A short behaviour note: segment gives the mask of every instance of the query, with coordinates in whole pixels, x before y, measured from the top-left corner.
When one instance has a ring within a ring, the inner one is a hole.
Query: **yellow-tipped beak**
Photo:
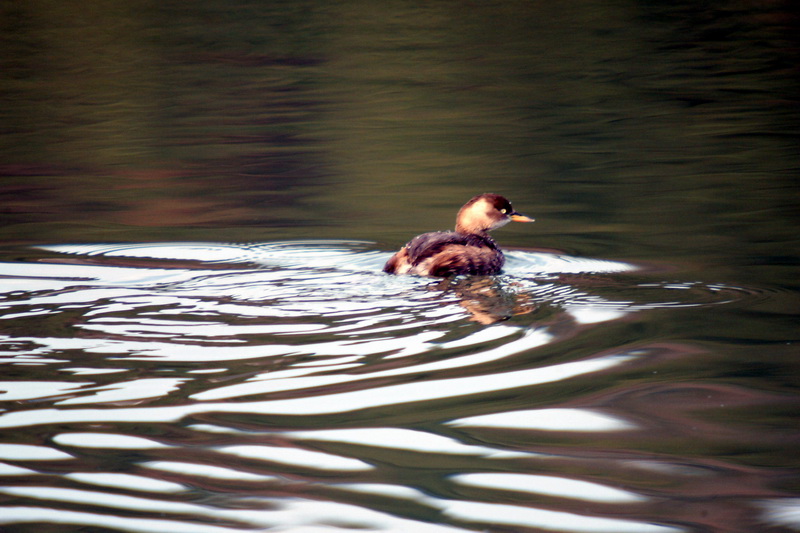
[[[533,222],[536,220],[534,219],[518,213],[512,213],[510,216],[511,220],[517,222]]]

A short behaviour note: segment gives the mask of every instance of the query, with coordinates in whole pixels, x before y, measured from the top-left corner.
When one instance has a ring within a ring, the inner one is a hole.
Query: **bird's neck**
[[[489,238],[488,231],[479,227],[476,227],[462,221],[458,221],[455,227],[455,231],[459,233],[477,235]]]

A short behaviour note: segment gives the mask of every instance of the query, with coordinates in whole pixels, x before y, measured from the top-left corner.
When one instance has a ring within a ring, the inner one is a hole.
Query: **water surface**
[[[700,283],[664,283],[635,265],[540,252],[511,251],[504,276],[443,280],[385,275],[379,270],[389,255],[364,242],[299,241],[250,245],[167,243],[155,245],[51,245],[34,261],[3,263],[3,319],[14,328],[3,336],[4,358],[17,377],[2,384],[7,410],[0,415],[0,426],[16,436],[0,446],[7,476],[22,482],[0,488],[12,500],[2,521],[13,524],[47,522],[137,530],[232,530],[255,527],[294,530],[305,525],[332,528],[464,530],[501,526],[578,531],[686,531],[662,503],[669,493],[683,499],[705,484],[742,483],[756,474],[748,468],[695,459],[690,467],[680,455],[654,451],[667,443],[683,450],[702,430],[704,447],[752,446],[751,433],[694,413],[722,407],[739,410],[777,401],[773,393],[742,390],[734,385],[672,384],[669,377],[701,354],[697,347],[639,334],[621,343],[621,331],[635,331],[640,315],[721,309],[753,298],[752,290]],[[756,484],[743,489],[752,513],[767,519],[765,504],[780,505],[782,492]],[[690,507],[682,520],[703,521]]]
[[[798,170],[797,13],[791,3],[517,2],[237,2],[200,1],[191,3],[106,2],[86,9],[58,2],[9,3],[0,10],[0,360],[0,529],[11,531],[348,531],[784,532],[800,530],[798,444]],[[449,228],[460,205],[482,191],[502,193],[537,223],[503,227],[495,236],[508,255],[507,269],[498,277],[441,280],[383,275],[380,267],[393,251],[419,232]]]

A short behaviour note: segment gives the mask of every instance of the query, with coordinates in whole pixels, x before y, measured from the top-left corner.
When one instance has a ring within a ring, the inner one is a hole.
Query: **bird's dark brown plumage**
[[[425,233],[414,238],[387,261],[383,271],[393,274],[412,274],[441,277],[463,274],[476,275],[492,275],[501,272],[505,259],[502,252],[494,240],[488,235],[488,231],[502,226],[512,220],[530,222],[534,220],[514,211],[509,201],[500,195],[486,193],[474,197],[460,209],[457,218],[455,231]]]

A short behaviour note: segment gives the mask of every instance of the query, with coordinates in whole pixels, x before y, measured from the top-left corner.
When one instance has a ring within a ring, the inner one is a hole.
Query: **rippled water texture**
[[[242,528],[442,531],[500,527],[612,532],[683,531],[682,520],[698,520],[700,511],[687,505],[679,522],[661,503],[671,492],[686,496],[709,485],[746,482],[752,474],[717,463],[685,465],[683,459],[648,451],[651,439],[683,440],[701,424],[716,434],[715,423],[692,418],[680,401],[661,407],[656,418],[638,413],[665,394],[708,403],[754,401],[733,387],[643,387],[624,378],[644,365],[657,370],[660,361],[692,357],[692,347],[663,343],[573,346],[577,338],[602,339],[612,322],[661,309],[726,305],[749,297],[745,290],[713,285],[657,283],[632,264],[513,250],[503,277],[442,280],[384,275],[379,269],[389,256],[368,243],[315,241],[240,245],[185,243],[149,245],[54,245],[40,261],[1,264],[3,321],[21,330],[39,329],[35,337],[5,331],[2,358],[27,378],[0,383],[7,409],[0,417],[3,431],[35,431],[38,444],[1,443],[2,474],[24,482],[0,487],[11,501],[0,517],[5,524],[48,522],[139,531],[233,531]],[[740,485],[739,490],[768,502],[771,491]],[[746,510],[750,515],[764,512],[760,503]]]
[[[341,532],[790,533],[800,531],[800,364],[800,208],[799,20],[795,2],[785,0],[721,2],[549,1],[507,0],[500,2],[313,0],[150,2],[0,1],[0,531],[13,533],[132,532]],[[535,224],[508,224],[492,234],[508,257],[502,276],[444,279],[385,275],[380,269],[389,255],[418,233],[452,228],[460,205],[484,191],[504,195]]]

